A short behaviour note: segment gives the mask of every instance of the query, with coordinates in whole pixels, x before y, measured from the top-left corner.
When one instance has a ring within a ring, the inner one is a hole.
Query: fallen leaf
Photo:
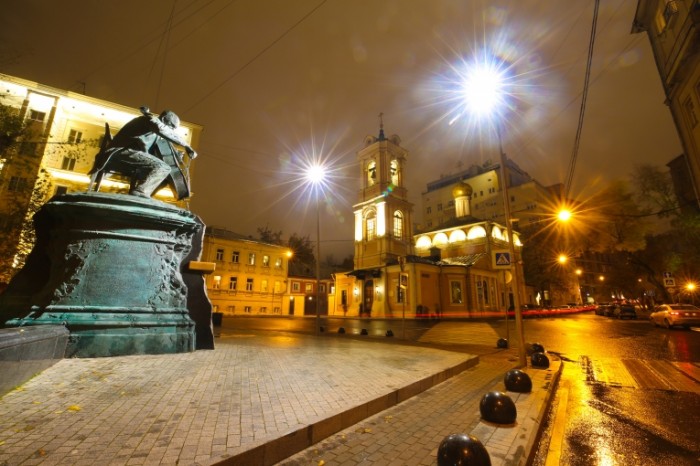
[[[81,410],[81,407],[77,405],[72,405],[68,407],[67,410],[76,412]]]
[[[36,404],[40,404],[43,402],[39,401],[34,401],[31,403]]]
[[[46,451],[43,449],[39,449],[37,452],[39,456],[44,456],[46,455]]]
[[[325,465],[325,461],[324,460],[320,460],[318,463],[318,466],[323,466]]]

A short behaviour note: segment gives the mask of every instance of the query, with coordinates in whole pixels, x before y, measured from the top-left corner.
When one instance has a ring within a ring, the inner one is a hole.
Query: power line
[[[293,30],[308,18],[328,1],[324,0],[315,7],[278,37],[266,47],[226,78],[218,85],[213,88],[184,111],[188,112],[205,100],[234,78],[285,37]]]
[[[595,3],[587,61],[584,84],[583,92],[579,117],[572,155],[569,168],[569,171],[565,186],[565,198],[568,198],[572,183],[575,170],[577,156],[580,145],[581,136],[590,81],[590,75],[596,32],[600,0],[596,0]]]

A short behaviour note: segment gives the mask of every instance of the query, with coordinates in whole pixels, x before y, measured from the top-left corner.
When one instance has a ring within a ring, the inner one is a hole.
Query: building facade
[[[0,104],[29,124],[27,130],[17,146],[0,154],[0,229],[3,233],[0,251],[0,282],[7,283],[23,263],[22,258],[31,250],[33,229],[31,225],[31,217],[38,208],[55,194],[86,191],[90,180],[88,175],[108,125],[111,135],[115,134],[124,124],[141,114],[139,109],[132,108],[10,76],[0,74]],[[181,121],[180,134],[195,150],[198,146],[202,126]],[[122,179],[109,175],[102,184],[101,191],[128,192],[128,184]],[[157,192],[156,198],[187,208],[187,200],[176,202],[170,189],[164,188]]]
[[[201,261],[215,264],[215,270],[205,278],[207,292],[213,307],[213,311],[228,315],[274,314],[303,315],[303,301],[297,305],[293,288],[302,286],[300,282],[293,286],[288,277],[289,261],[292,256],[291,250],[283,246],[258,241],[221,228],[207,227],[204,238]]]
[[[684,156],[675,164],[682,163],[690,176],[692,191],[690,196],[687,189],[681,189],[683,196],[679,200],[681,204],[690,204],[700,209],[700,47],[700,0],[638,0],[637,7],[631,33],[647,33],[670,111],[684,151]]]

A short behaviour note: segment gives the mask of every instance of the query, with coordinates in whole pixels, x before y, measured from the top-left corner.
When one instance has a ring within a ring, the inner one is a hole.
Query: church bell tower
[[[404,179],[407,151],[400,146],[401,139],[395,134],[388,138],[384,134],[382,114],[380,114],[380,128],[378,137],[367,136],[364,141],[364,147],[357,153],[362,183],[359,195],[359,202],[354,205],[355,244],[354,265],[355,270],[381,267],[396,262],[400,258],[413,253],[412,236],[412,204],[408,202]]]

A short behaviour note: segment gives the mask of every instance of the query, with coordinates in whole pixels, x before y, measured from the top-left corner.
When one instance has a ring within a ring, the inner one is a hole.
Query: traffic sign
[[[510,268],[512,263],[511,258],[510,252],[506,251],[493,251],[493,264],[495,268]]]
[[[670,287],[674,287],[676,286],[674,278],[664,278],[664,286],[668,288]]]

